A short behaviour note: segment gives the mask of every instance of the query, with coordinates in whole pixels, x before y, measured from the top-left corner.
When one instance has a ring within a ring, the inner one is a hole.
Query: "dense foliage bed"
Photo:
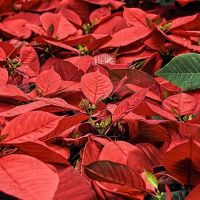
[[[177,199],[198,200],[200,188],[200,117],[199,113],[200,109],[200,2],[192,0],[156,1],[85,0],[1,0],[0,5],[0,116],[0,200],[14,199],[31,200],[85,200],[168,199]]]

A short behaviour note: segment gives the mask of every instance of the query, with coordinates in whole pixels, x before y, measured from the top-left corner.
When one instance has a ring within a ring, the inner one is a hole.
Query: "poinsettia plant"
[[[45,200],[97,200],[154,199],[163,200],[178,199],[197,200],[200,187],[200,139],[199,135],[200,127],[200,91],[199,75],[200,71],[200,4],[193,0],[155,1],[89,0],[53,0],[49,1],[35,0],[1,0],[0,5],[0,149],[0,199]]]

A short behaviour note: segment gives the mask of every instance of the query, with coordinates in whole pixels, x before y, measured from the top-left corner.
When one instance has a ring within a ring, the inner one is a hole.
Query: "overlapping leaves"
[[[200,14],[194,10],[188,10],[189,16],[185,16],[182,12],[182,7],[187,10],[187,5],[197,7],[195,2],[191,0],[171,2],[171,7],[161,7],[168,4],[165,0],[152,3],[143,1],[95,0],[88,0],[16,1],[0,1],[1,18],[0,23],[1,36],[0,47],[0,199],[41,199],[48,200],[73,199],[77,200],[116,199],[143,199],[151,196],[170,199],[173,194],[186,194],[181,189],[179,182],[193,189],[186,199],[192,200],[196,199],[199,189],[199,132],[200,128],[199,117],[199,91],[194,89],[199,89],[199,40]],[[179,187],[180,192],[171,192],[174,185]],[[174,18],[173,14],[175,9],[179,9]],[[160,77],[155,78],[155,71]],[[146,5],[152,5],[151,9]],[[134,3],[135,7],[130,7]]]

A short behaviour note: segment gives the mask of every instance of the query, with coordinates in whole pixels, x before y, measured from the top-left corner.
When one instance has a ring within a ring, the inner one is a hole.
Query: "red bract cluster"
[[[152,2],[138,1],[132,2],[136,7],[130,7],[132,1],[107,0],[3,0],[0,3],[0,38],[0,124],[1,128],[0,137],[0,199],[47,200],[94,200],[153,199],[173,199],[173,195],[187,196],[187,200],[197,200],[200,189],[200,143],[199,139],[200,123],[200,95],[198,90],[191,92],[184,92],[178,87],[160,77],[153,75],[157,71],[177,55],[191,52],[200,53],[200,14],[188,8],[200,6],[191,0],[177,1],[167,6],[163,6],[157,1]]]

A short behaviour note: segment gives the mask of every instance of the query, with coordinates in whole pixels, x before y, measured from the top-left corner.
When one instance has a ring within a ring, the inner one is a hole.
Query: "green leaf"
[[[173,83],[181,88],[185,91],[199,89],[200,87],[200,54],[194,53],[188,53],[181,55],[177,56],[174,58],[167,64],[161,69],[155,73],[158,76],[160,76]]]
[[[147,180],[152,186],[158,190],[158,181],[155,175],[145,170],[144,169],[145,176]]]
[[[158,3],[162,5],[167,5],[172,4],[176,1],[174,0],[157,0],[157,4]]]
[[[187,195],[188,195],[189,191],[190,190],[180,190],[176,191],[171,191],[171,200],[185,200]],[[145,199],[149,200],[158,200],[158,198],[153,196],[151,196]],[[165,200],[167,199],[167,195],[164,191],[164,194],[162,196],[160,200]]]

